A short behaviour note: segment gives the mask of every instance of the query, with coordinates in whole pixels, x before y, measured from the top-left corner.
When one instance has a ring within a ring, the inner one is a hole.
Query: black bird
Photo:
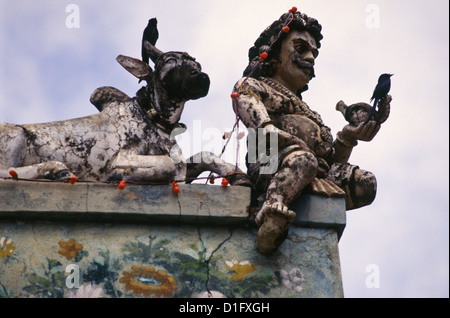
[[[146,50],[145,51],[144,42],[146,40],[152,44],[154,46],[159,37],[159,33],[157,29],[157,18],[153,18],[149,20],[148,24],[143,33],[142,42],[142,51],[141,49],[142,57],[142,61],[148,64],[149,62],[149,57]]]
[[[370,100],[372,103],[373,99],[374,101],[373,107],[369,116],[369,117],[364,124],[367,124],[372,118],[375,113],[376,107],[378,103],[382,98],[386,97],[390,90],[391,84],[391,82],[390,77],[394,75],[395,74],[389,74],[385,73],[381,75],[380,75],[372,96]]]

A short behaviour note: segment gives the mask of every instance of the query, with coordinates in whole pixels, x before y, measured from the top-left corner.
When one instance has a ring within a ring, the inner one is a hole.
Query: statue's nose
[[[302,60],[307,62],[313,65],[314,67],[315,62],[315,58],[311,50],[307,50],[302,57]]]

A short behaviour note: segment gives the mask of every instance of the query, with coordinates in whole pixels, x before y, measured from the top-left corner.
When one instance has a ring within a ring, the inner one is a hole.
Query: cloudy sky
[[[157,17],[160,36],[157,45],[163,51],[185,51],[195,56],[211,79],[210,93],[205,98],[187,103],[181,121],[188,125],[188,131],[182,142],[184,154],[190,155],[202,149],[218,153],[221,148],[221,134],[233,126],[235,118],[231,108],[230,91],[247,64],[247,52],[262,30],[293,6],[315,18],[322,24],[324,37],[316,65],[316,77],[303,97],[310,107],[320,113],[335,135],[345,124],[343,116],[334,109],[339,99],[349,104],[369,101],[379,74],[393,72],[391,116],[371,143],[362,142],[354,149],[350,162],[375,173],[378,181],[377,198],[371,206],[347,212],[347,226],[339,244],[345,297],[449,297],[449,42],[449,5],[447,0],[418,1],[408,0],[308,0],[300,1],[234,0],[146,1],[88,0],[0,0],[0,122],[19,123],[45,122],[84,116],[97,113],[89,101],[90,93],[99,86],[113,86],[132,96],[140,87],[135,79],[114,60],[120,54],[140,58],[140,43],[143,29],[150,17]],[[379,272],[379,285],[367,284],[370,275]],[[234,147],[225,153],[225,159],[235,163]],[[79,20],[71,19],[78,13]]]

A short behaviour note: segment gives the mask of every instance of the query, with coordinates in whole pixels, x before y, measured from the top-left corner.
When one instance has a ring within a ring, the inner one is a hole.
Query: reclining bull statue
[[[176,135],[185,131],[186,127],[179,122],[186,101],[198,99],[207,95],[210,84],[209,76],[202,71],[199,63],[186,52],[162,52],[146,39],[143,43],[143,48],[154,63],[154,70],[146,63],[135,58],[119,55],[116,60],[132,74],[148,84],[139,90],[133,99],[114,87],[102,87],[95,90],[89,99],[100,112],[87,117],[44,123],[20,125],[16,124],[0,123],[0,177],[9,177],[9,172],[12,168],[22,179],[35,179],[68,180],[74,176],[81,180],[106,182],[117,181],[168,182],[175,180],[179,182],[190,181],[206,170],[222,176],[226,175],[231,184],[246,184],[246,175],[236,172],[235,166],[208,152],[199,153],[186,160],[175,140]]]

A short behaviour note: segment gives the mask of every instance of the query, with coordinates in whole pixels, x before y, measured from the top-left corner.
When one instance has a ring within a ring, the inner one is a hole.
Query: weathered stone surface
[[[340,238],[344,230],[346,224],[345,201],[341,198],[325,198],[320,196],[308,195],[304,195],[294,202],[293,206],[291,207],[297,214],[293,224],[304,226],[328,228],[329,227],[334,228],[337,232],[339,238]]]
[[[180,193],[174,194],[171,185],[147,186],[128,184],[124,190],[119,190],[116,184],[86,183],[79,182],[74,184],[50,182],[24,182],[8,180],[0,181],[0,216],[16,216],[16,212],[21,212],[21,216],[31,216],[39,213],[39,218],[46,217],[77,217],[82,220],[88,219],[92,216],[97,217],[115,219],[127,218],[136,220],[152,220],[185,221],[222,222],[226,220],[234,222],[244,222],[248,220],[248,214],[250,195],[250,189],[246,187],[225,187],[202,185],[179,185]]]
[[[199,297],[210,291],[216,296],[233,297],[343,297],[338,247],[338,230],[345,225],[345,209],[340,209],[345,203],[313,196],[305,196],[294,206],[298,218],[291,224],[288,237],[273,255],[267,257],[258,252],[255,242],[257,227],[248,219],[249,189],[244,187],[226,187],[195,184],[181,186],[177,197],[172,191],[171,186],[148,186],[128,185],[122,191],[115,185],[88,183],[65,184],[59,183],[0,180],[0,296],[17,297],[69,297],[73,295],[111,297]],[[79,288],[72,286],[75,282],[73,267],[79,271]]]
[[[249,63],[245,69],[242,78],[237,81],[232,92],[233,101],[232,109],[247,128],[255,133],[249,134],[248,142],[247,173],[254,189],[253,195],[261,204],[256,216],[256,222],[260,227],[257,240],[259,251],[268,254],[276,250],[286,236],[286,229],[296,216],[291,207],[295,199],[301,194],[310,193],[331,198],[346,198],[345,206],[347,210],[356,209],[371,204],[375,198],[377,185],[374,174],[348,162],[353,150],[359,141],[369,142],[377,135],[381,124],[388,118],[391,98],[385,95],[389,92],[387,81],[383,88],[383,104],[374,118],[368,120],[374,114],[377,98],[373,107],[365,103],[359,103],[347,106],[341,100],[337,107],[349,122],[333,137],[331,130],[323,120],[321,115],[304,101],[302,93],[308,90],[310,82],[315,76],[315,65],[323,37],[318,20],[293,8],[265,28],[248,51]],[[318,223],[328,224],[329,215]],[[381,78],[392,75],[384,74]],[[338,229],[339,236],[343,229]]]

